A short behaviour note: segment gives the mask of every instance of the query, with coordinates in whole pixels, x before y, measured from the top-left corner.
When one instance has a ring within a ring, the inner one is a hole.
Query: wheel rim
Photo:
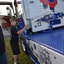
[[[25,46],[23,41],[22,39],[22,43],[21,41],[22,45],[23,51],[26,51]]]

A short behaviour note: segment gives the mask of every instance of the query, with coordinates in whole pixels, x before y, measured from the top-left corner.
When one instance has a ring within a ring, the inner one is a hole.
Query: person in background
[[[5,45],[4,38],[1,26],[0,24],[0,64],[8,64],[6,54],[5,49]]]
[[[11,18],[10,20],[11,26],[11,41],[10,42],[13,54],[14,62],[14,64],[18,64],[17,60],[18,56],[20,53],[18,41],[19,40],[19,36],[17,35],[22,35],[20,34],[24,32],[23,31],[29,26],[25,26],[23,29],[19,30],[18,30],[16,26],[16,22],[15,18]]]

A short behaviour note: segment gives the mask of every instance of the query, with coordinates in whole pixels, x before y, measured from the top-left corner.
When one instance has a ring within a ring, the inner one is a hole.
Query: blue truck
[[[21,39],[22,37],[21,42],[22,46],[24,51],[29,54],[30,58],[32,59],[35,64],[64,64],[64,8],[63,3],[64,5],[64,0],[44,0],[46,1],[42,0],[22,0],[22,6],[23,12],[22,16],[24,24],[29,25],[29,29],[28,27],[27,30],[22,34]],[[21,23],[20,26],[21,27],[22,27]]]
[[[18,27],[19,31],[21,28],[22,30],[25,25],[29,25],[29,26],[21,35],[20,41],[22,45],[22,47],[25,53],[29,55],[31,59],[34,63],[35,64],[64,64],[64,0],[15,0],[16,4],[14,5],[16,5],[16,9],[14,10],[12,15],[13,15],[15,10],[16,13],[18,22],[17,22],[19,26]],[[18,11],[17,7],[19,7],[20,11],[22,11],[22,13],[20,15],[17,13]],[[11,15],[10,12],[7,14],[10,15]],[[21,7],[19,6],[20,4],[21,6]],[[8,9],[9,12],[10,10]]]

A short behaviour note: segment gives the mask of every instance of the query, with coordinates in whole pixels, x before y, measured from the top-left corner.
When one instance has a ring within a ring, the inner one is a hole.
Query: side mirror
[[[8,7],[6,8],[8,16],[12,16],[12,13],[10,8]]]

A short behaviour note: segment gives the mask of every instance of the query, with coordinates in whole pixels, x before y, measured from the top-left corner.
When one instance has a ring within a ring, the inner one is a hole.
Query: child
[[[18,31],[18,29],[16,27],[16,22],[15,18],[11,18],[10,20],[11,24],[11,43],[10,41],[11,47],[13,52],[14,64],[17,64],[17,58],[18,54],[20,54],[19,46],[18,41],[19,37],[17,36],[22,34],[21,33],[29,26],[26,26],[22,29]]]

